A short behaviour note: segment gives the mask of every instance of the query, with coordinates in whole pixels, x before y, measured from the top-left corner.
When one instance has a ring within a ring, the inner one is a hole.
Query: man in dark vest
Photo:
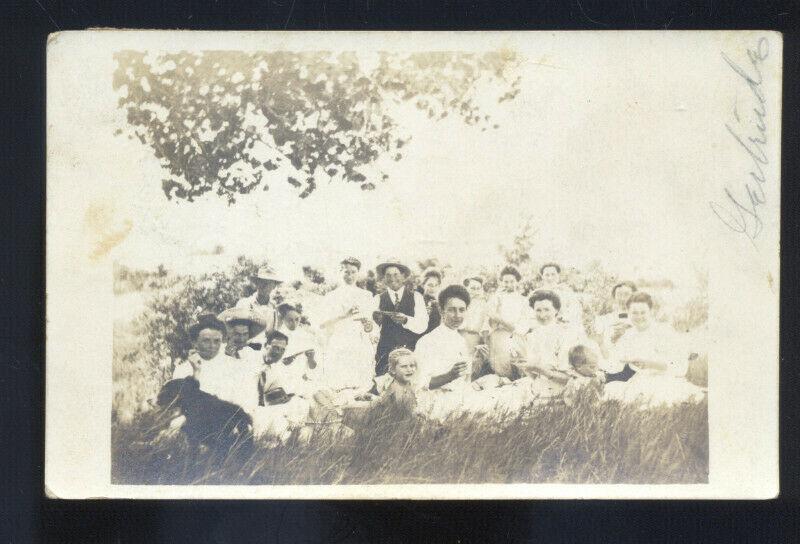
[[[399,347],[406,347],[413,350],[420,335],[426,330],[428,323],[428,316],[423,296],[405,283],[411,271],[408,267],[396,261],[390,261],[379,264],[376,268],[378,278],[387,287],[384,292],[375,296],[375,304],[377,308],[372,317],[380,327],[380,335],[375,358],[377,376],[385,374],[388,368],[388,353]]]

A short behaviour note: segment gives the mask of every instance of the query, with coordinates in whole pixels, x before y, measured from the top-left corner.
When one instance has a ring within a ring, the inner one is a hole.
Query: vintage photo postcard
[[[778,337],[782,36],[773,32],[203,32],[99,30],[53,34],[47,48],[47,200],[46,493],[58,498],[457,498],[771,498],[778,494]]]

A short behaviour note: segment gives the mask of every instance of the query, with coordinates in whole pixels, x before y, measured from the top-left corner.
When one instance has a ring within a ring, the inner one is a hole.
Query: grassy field
[[[302,444],[294,437],[278,447],[259,445],[249,459],[236,458],[216,459],[204,454],[193,460],[181,435],[153,442],[153,433],[158,427],[152,414],[143,414],[130,423],[114,425],[112,432],[112,482],[122,484],[271,484],[516,483],[527,482],[576,483],[703,483],[708,478],[708,431],[706,402],[669,408],[644,410],[610,401],[598,403],[586,395],[570,407],[557,403],[530,407],[503,426],[480,418],[466,418],[440,425],[390,409],[376,409],[354,427],[352,436],[313,435],[310,444]]]

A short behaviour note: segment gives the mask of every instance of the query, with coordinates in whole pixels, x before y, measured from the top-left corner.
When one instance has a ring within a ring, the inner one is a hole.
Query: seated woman
[[[431,390],[442,388],[450,390],[460,388],[471,380],[471,369],[486,359],[488,352],[487,346],[477,346],[474,350],[470,350],[466,340],[458,332],[470,303],[470,297],[465,288],[460,285],[450,285],[439,293],[439,304],[442,309],[442,323],[428,334],[421,337],[416,346],[416,354],[421,368],[422,386]]]
[[[487,301],[484,292],[484,281],[482,277],[478,276],[471,276],[464,280],[463,284],[470,296],[470,303],[468,307],[461,326],[459,328],[459,332],[467,342],[468,349],[472,351],[479,345],[486,345],[488,340],[487,333],[489,331],[482,330],[487,317]],[[479,366],[474,366],[472,370],[472,375],[473,379],[479,378],[488,371],[487,365],[483,364]]]
[[[559,296],[561,303],[560,320],[572,324],[573,326],[582,328],[583,309],[580,298],[576,296],[570,285],[561,282],[561,266],[553,262],[543,264],[540,268],[541,287],[533,292],[535,292],[540,289],[554,292]]]
[[[489,354],[488,359],[492,371],[501,376],[511,378],[516,376],[515,369],[511,362],[511,355],[513,351],[521,351],[524,344],[524,335],[528,332],[531,322],[531,315],[527,299],[517,292],[519,282],[522,278],[520,273],[514,266],[507,266],[500,271],[500,289],[487,303],[487,319],[482,328],[488,336]]]
[[[204,315],[199,318],[197,323],[190,327],[189,333],[194,343],[194,349],[189,353],[187,360],[177,365],[173,373],[173,380],[192,376],[197,379],[200,385],[200,390],[237,405],[247,411],[252,409],[256,400],[251,386],[255,386],[255,374],[253,366],[249,364],[242,364],[239,360],[227,355],[221,348],[226,332],[226,325],[212,315]]]
[[[534,389],[539,396],[549,397],[560,394],[569,378],[569,352],[574,346],[588,342],[581,330],[569,324],[557,320],[561,306],[560,298],[555,292],[547,290],[536,290],[529,299],[529,303],[534,313],[534,325],[531,330],[525,337],[525,355],[517,358],[514,364],[520,369],[523,374],[534,379]]]
[[[199,379],[207,362],[226,356],[220,349],[227,331],[224,324],[211,314],[199,316],[197,323],[190,326],[188,331],[193,347],[189,352],[186,359],[176,364],[173,372],[172,379],[180,379],[191,376]]]
[[[630,318],[630,325],[615,343],[611,356],[617,368],[628,367],[635,373],[628,381],[609,383],[605,389],[607,397],[625,401],[642,401],[646,407],[664,404],[673,404],[702,398],[703,393],[701,389],[688,382],[685,378],[688,367],[688,353],[682,353],[677,335],[668,325],[655,322],[652,315],[653,301],[648,293],[639,292],[632,295],[627,302],[627,308]]]
[[[630,298],[637,290],[636,286],[633,282],[627,281],[623,281],[615,284],[611,291],[612,303],[612,307],[611,311],[597,316],[594,321],[594,336],[606,355],[608,355],[612,346],[630,326],[630,320],[628,316],[627,303]]]
[[[437,299],[442,279],[442,274],[437,270],[433,269],[429,269],[424,272],[422,281],[418,289],[423,296],[429,318],[427,327],[423,333],[423,335],[428,333],[440,325],[441,319],[441,310]]]
[[[282,360],[286,370],[284,380],[290,380],[297,392],[311,393],[309,382],[314,381],[318,364],[317,360],[319,349],[317,339],[307,326],[302,324],[303,316],[301,306],[283,302],[278,308],[281,324],[278,330],[286,336],[287,340],[286,352]]]

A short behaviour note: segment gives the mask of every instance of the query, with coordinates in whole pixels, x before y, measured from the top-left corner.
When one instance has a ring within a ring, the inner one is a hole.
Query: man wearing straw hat
[[[240,299],[236,304],[236,308],[249,310],[255,318],[263,322],[266,331],[270,331],[276,329],[278,324],[277,308],[271,298],[272,293],[279,284],[283,283],[284,280],[275,273],[271,268],[265,266],[258,269],[256,275],[251,276],[251,280],[257,291],[251,296]]]
[[[423,296],[405,284],[411,270],[395,259],[379,264],[376,268],[378,279],[384,283],[386,291],[374,297],[374,306],[373,319],[381,328],[375,357],[376,365],[376,377],[385,374],[388,369],[388,353],[399,347],[405,347],[413,350],[419,337],[426,330],[428,323],[428,316]]]
[[[256,374],[260,368],[260,360],[258,352],[248,343],[254,338],[265,330],[265,324],[248,309],[244,308],[230,308],[219,314],[216,318],[225,323],[227,330],[227,342],[223,348],[225,354],[232,358],[240,360],[242,364],[250,366]]]

